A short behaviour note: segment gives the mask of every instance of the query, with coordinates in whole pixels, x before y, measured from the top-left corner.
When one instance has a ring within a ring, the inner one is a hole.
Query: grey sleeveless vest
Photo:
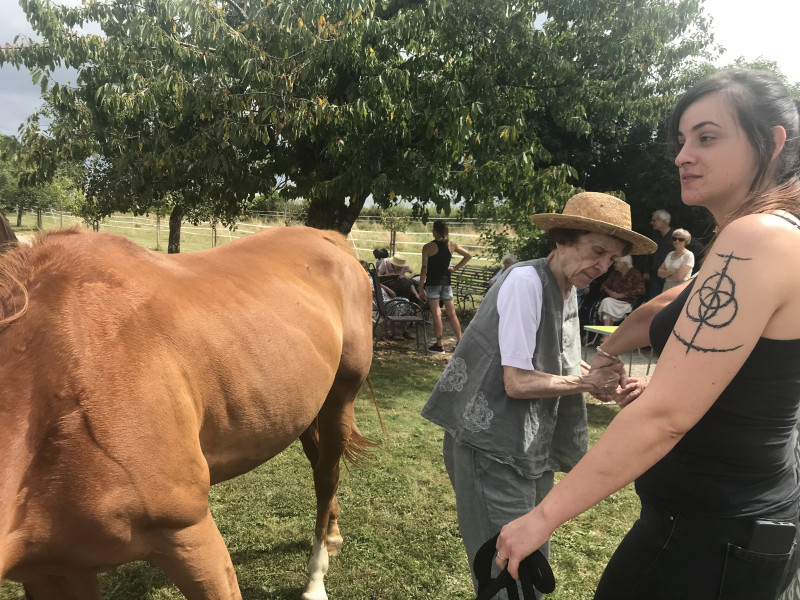
[[[489,290],[422,411],[422,416],[445,429],[461,443],[472,447],[497,461],[510,465],[523,477],[536,478],[546,471],[569,471],[586,452],[588,439],[586,409],[582,393],[552,398],[525,400],[511,398],[505,393],[498,337],[499,316],[497,309],[497,293],[512,269],[527,266],[535,268],[541,280],[543,289],[542,311],[533,361],[534,368],[540,372],[559,375],[580,375],[581,352],[576,289],[572,289],[569,298],[565,301],[545,258],[518,263],[509,268],[499,281]]]

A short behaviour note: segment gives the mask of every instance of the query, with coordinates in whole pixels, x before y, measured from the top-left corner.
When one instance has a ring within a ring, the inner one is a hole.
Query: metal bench
[[[476,309],[489,287],[489,281],[498,270],[499,266],[488,267],[467,264],[462,268],[452,273],[451,280],[454,298],[457,310],[461,315],[466,312],[469,304],[472,309]]]

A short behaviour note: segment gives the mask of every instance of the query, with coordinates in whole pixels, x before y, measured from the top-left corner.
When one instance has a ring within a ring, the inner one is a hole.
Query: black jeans
[[[596,600],[775,600],[796,568],[800,552],[791,552],[783,555],[761,554],[747,550],[755,519],[715,519],[680,515],[643,498],[641,515],[615,552],[605,570],[595,593]],[[786,515],[769,515],[771,519],[797,522],[797,508]]]

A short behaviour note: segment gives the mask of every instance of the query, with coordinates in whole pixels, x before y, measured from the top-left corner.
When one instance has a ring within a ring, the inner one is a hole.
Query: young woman
[[[642,503],[641,516],[614,554],[596,590],[596,600],[740,598],[774,600],[795,570],[800,480],[793,450],[800,397],[800,273],[800,105],[773,75],[744,71],[723,72],[691,88],[677,106],[669,132],[679,148],[677,155],[684,204],[705,206],[718,221],[718,233],[699,273],[653,320],[650,336],[655,349],[663,347],[656,372],[640,396],[622,410],[591,450],[533,511],[505,526],[497,543],[498,561],[516,577],[519,561],[546,541],[557,526],[634,480]]]
[[[668,254],[658,270],[658,276],[664,280],[663,291],[665,291],[680,284],[689,279],[695,263],[695,258],[693,253],[686,248],[691,239],[690,233],[684,229],[675,229],[672,234],[671,238],[674,250]]]
[[[456,337],[457,343],[461,340],[462,335],[459,321],[455,311],[450,277],[451,273],[466,265],[472,255],[460,246],[449,240],[449,234],[448,227],[444,221],[438,220],[433,223],[433,234],[434,240],[424,245],[422,251],[422,262],[419,283],[420,298],[422,302],[428,301],[432,317],[436,341],[428,350],[434,353],[444,353],[443,338],[443,328],[440,304],[440,300],[444,302],[447,315]],[[458,254],[463,258],[454,266],[449,266],[454,252]]]

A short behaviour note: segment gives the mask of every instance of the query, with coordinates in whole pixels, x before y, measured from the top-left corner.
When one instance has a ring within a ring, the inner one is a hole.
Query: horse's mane
[[[52,249],[56,247],[50,242],[55,238],[76,234],[81,231],[76,228],[54,230],[37,235],[30,245],[18,244],[0,253],[0,312],[0,326],[6,325],[22,317],[27,311],[29,304],[28,286],[36,273],[42,266],[59,260],[62,254]]]

